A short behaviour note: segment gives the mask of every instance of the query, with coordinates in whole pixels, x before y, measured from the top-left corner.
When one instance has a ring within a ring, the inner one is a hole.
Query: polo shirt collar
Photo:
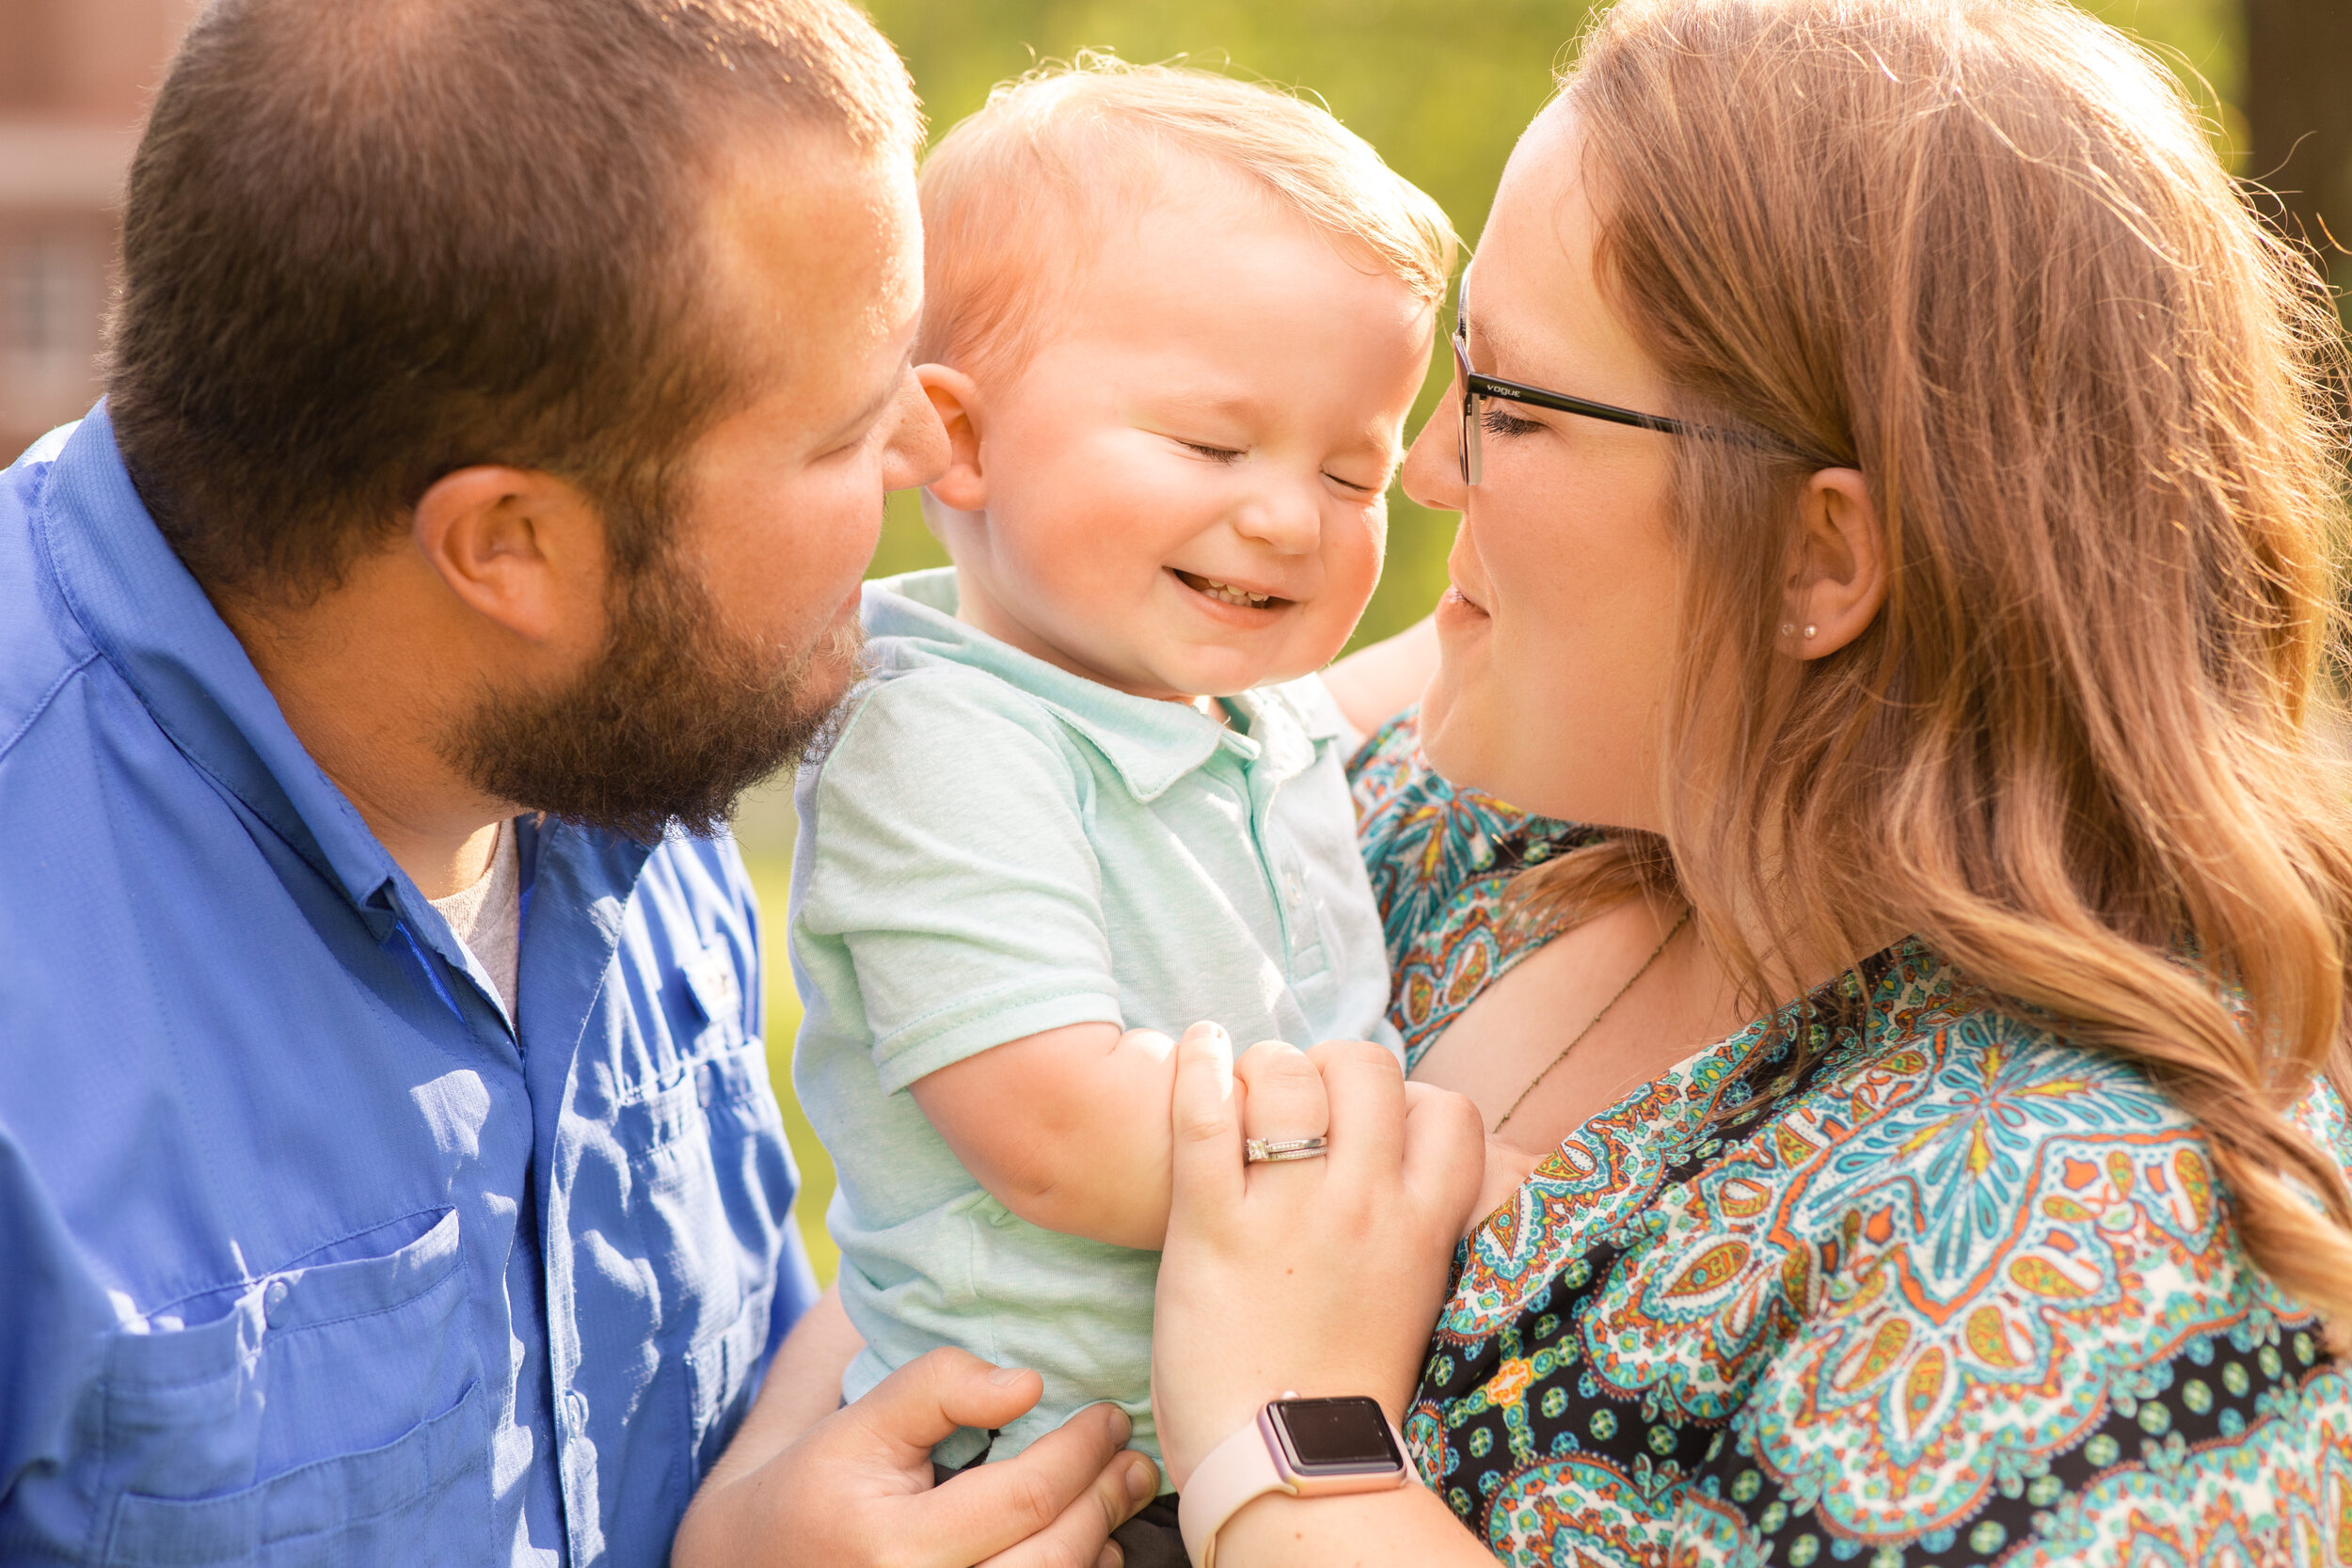
[[[1041,704],[1097,748],[1136,800],[1149,803],[1224,749],[1276,784],[1304,770],[1314,761],[1316,741],[1341,733],[1325,716],[1308,712],[1279,688],[1261,689],[1225,700],[1243,721],[1238,727],[1218,723],[1186,704],[1136,697],[1060,669],[955,619],[958,600],[953,568],[939,568],[867,582],[864,592],[862,620],[870,638],[906,641],[939,657],[999,676]]]
[[[397,916],[392,891],[405,879],[358,814],[296,739],[244,648],[160,532],[130,481],[103,401],[67,438],[50,471],[37,518],[61,596],[79,625],[182,752],[249,809],[351,900],[379,942],[389,936]]]

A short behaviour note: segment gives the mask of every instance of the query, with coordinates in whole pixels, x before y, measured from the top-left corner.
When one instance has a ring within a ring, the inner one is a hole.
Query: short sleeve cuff
[[[1000,993],[983,995],[931,1016],[877,1044],[874,1053],[881,1088],[894,1094],[922,1078],[989,1049],[1052,1029],[1088,1022],[1122,1023],[1122,1016],[1117,998],[1102,993],[1062,993],[1043,998]]]

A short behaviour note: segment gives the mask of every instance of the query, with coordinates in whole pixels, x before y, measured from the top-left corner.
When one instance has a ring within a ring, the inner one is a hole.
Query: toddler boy
[[[866,1344],[846,1377],[846,1398],[941,1343],[1042,1373],[1041,1402],[1002,1433],[959,1432],[933,1454],[947,1468],[1012,1453],[1091,1402],[1115,1400],[1155,1457],[1148,1380],[1152,1291],[1168,1207],[1170,1061],[1164,1039],[1206,1018],[1241,1041],[1374,1038],[1396,1049],[1381,930],[1355,842],[1338,712],[1314,674],[1342,649],[1376,583],[1403,422],[1422,380],[1454,243],[1442,213],[1326,113],[1281,93],[1205,73],[1093,61],[1012,84],[941,142],[922,176],[929,289],[917,356],[954,452],[924,504],[955,565],[866,587],[870,673],[827,751],[802,771],[789,946],[805,1007],[795,1085],[840,1174],[829,1224],[841,1247],[841,1300]]]

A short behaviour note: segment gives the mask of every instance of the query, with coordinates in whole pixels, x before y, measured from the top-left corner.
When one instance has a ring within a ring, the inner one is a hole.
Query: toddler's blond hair
[[[926,304],[915,354],[920,361],[952,364],[969,373],[1015,374],[1041,344],[1057,296],[1078,271],[1066,259],[1083,254],[1104,215],[1131,211],[1166,177],[1168,153],[1187,154],[1244,176],[1333,239],[1345,253],[1396,277],[1415,297],[1434,306],[1442,299],[1458,245],[1448,217],[1431,198],[1386,166],[1371,147],[1324,109],[1274,87],[1170,65],[1132,65],[1102,53],[1083,52],[1070,64],[1046,66],[995,88],[985,106],[954,127],[929,155],[920,178],[927,256]]]

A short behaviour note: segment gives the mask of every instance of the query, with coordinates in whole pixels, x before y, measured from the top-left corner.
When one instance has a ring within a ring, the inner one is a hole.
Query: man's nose
[[[889,422],[883,469],[884,489],[893,491],[922,486],[940,477],[948,466],[950,448],[946,432],[936,409],[909,366],[885,418]]]

